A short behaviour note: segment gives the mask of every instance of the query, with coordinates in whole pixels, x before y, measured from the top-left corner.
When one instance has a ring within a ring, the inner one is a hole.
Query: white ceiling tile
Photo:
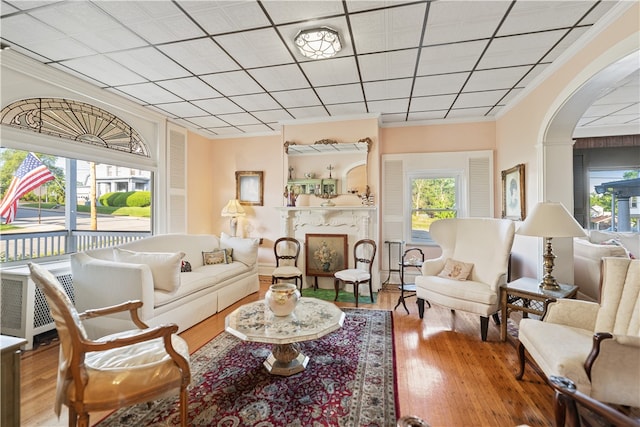
[[[169,112],[177,117],[192,117],[203,116],[206,112],[192,104],[187,102],[177,102],[179,103],[157,104],[156,107]]]
[[[21,10],[29,10],[43,6],[54,4],[60,2],[60,0],[51,0],[53,1],[45,0],[11,0],[11,4],[15,7]]]
[[[152,47],[147,47],[108,54],[106,56],[120,63],[131,70],[151,80],[161,80],[188,76],[189,74],[185,69]]]
[[[464,89],[465,92],[476,91],[482,91],[500,89],[507,89],[514,86],[531,67],[526,66],[517,67],[479,71],[472,73]]]
[[[10,5],[4,1],[2,1],[0,5],[0,16],[2,16],[10,14],[18,11],[19,9],[16,8]]]
[[[178,102],[183,100],[162,88],[152,83],[143,83],[141,84],[122,86],[117,87],[116,89],[121,92],[134,97],[146,103],[151,104]]]
[[[550,32],[507,37],[494,39],[483,56],[478,66],[479,69],[485,69],[530,64],[534,64],[541,60],[544,56],[559,39],[563,35],[563,31],[550,31]]]
[[[219,72],[230,71],[239,69],[238,65],[221,49],[210,39],[207,38],[169,44],[157,47],[163,52],[175,61],[196,75]]]
[[[68,35],[75,35],[107,30],[123,28],[122,26],[105,12],[90,2],[66,2],[54,8],[44,8],[32,11],[30,15]]]
[[[63,39],[43,39],[39,42],[30,42],[23,44],[23,46],[52,60],[58,61],[68,59],[97,54],[96,52],[85,45],[70,38],[65,38]]]
[[[216,134],[219,135],[240,135],[244,133],[240,130],[234,127],[219,127],[217,128],[211,128],[210,130]]]
[[[342,57],[344,58],[326,59],[328,60],[306,62],[301,64],[302,69],[313,86],[324,86],[359,82],[359,76],[354,57]]]
[[[262,3],[275,24],[279,24],[297,21],[307,21],[311,18],[321,17],[325,17],[344,13],[341,2],[335,1],[320,1],[316,0],[296,1],[269,0]]]
[[[147,45],[145,41],[129,30],[125,28],[114,28],[92,32],[88,32],[73,36],[77,41],[81,42],[100,53],[105,53],[114,51],[140,47]]]
[[[218,36],[214,38],[221,46],[245,68],[249,68],[290,63],[293,61],[291,55],[274,30],[270,28],[251,31],[241,33]]]
[[[582,27],[580,28],[575,28],[560,41],[543,59],[544,62],[551,62],[555,60],[563,53],[573,44],[588,31],[589,27]]]
[[[423,43],[425,45],[436,45],[468,40],[486,39],[491,37],[511,3],[504,1],[437,1],[431,3],[429,13],[427,29]]]
[[[480,55],[488,41],[473,41],[440,46],[427,47],[423,48],[421,53],[418,70],[418,75],[421,76],[466,71],[471,71],[478,60]]]
[[[363,81],[369,81],[409,77],[413,76],[417,58],[418,49],[407,49],[409,50],[362,55],[358,58]]]
[[[261,110],[266,110],[279,108],[279,106],[275,100],[269,95],[265,93],[260,94],[244,95],[230,97],[231,100],[243,108],[248,111]]]
[[[317,88],[317,92],[324,104],[334,104],[354,102],[362,102],[364,99],[362,89],[360,84],[351,84],[349,85],[343,85]]]
[[[501,104],[506,105],[507,105],[514,100],[513,99],[521,93],[523,89],[522,88],[518,89],[514,89],[510,90],[502,101],[500,101]]]
[[[164,109],[160,108],[157,107],[153,105],[150,105],[145,108],[147,108],[165,116],[166,116],[171,119],[176,121],[180,121],[180,119],[178,119],[176,115]]]
[[[39,42],[43,40],[61,39],[66,38],[64,34],[48,25],[28,15],[22,14],[8,17],[2,19],[0,28],[3,40],[5,40],[10,44],[18,44],[23,45],[28,43]],[[24,31],[27,27],[30,31]]]
[[[274,91],[292,89],[305,88],[309,86],[308,83],[300,69],[295,65],[283,65],[281,66],[269,67],[250,70],[248,71],[254,79],[268,91]]]
[[[367,101],[381,100],[384,99],[409,97],[411,91],[412,79],[401,79],[397,80],[390,80],[364,83],[364,90]]]
[[[601,18],[615,6],[616,6],[616,1],[602,1],[590,12],[588,16],[583,19],[580,23],[580,25],[593,24],[599,19]]]
[[[254,133],[260,133],[271,132],[272,128],[264,124],[257,124],[253,125],[237,125],[238,128],[242,131],[249,134]]]
[[[201,30],[186,16],[181,11],[173,2],[165,1],[99,1],[97,5],[120,21],[126,24],[130,29],[150,43],[156,44],[188,39],[204,36],[206,34]]]
[[[251,115],[247,113],[236,113],[232,114],[221,114],[216,117],[232,125],[252,125],[261,123],[255,118]]]
[[[230,72],[199,76],[201,79],[208,83],[225,96],[229,96],[254,93],[262,92],[263,90],[246,71],[233,71],[235,72]]]
[[[383,7],[391,7],[414,2],[414,0],[402,0],[404,1],[396,0],[347,0],[347,8],[349,12],[356,12],[373,9],[377,9]]]
[[[71,75],[86,81],[98,87],[105,87],[109,85],[93,79],[74,70],[67,67],[62,64],[52,63],[51,66],[64,72]]]
[[[414,112],[409,113],[408,118],[410,120],[420,121],[444,119],[448,111],[449,110],[438,110],[436,111]]]
[[[609,115],[614,113],[624,108],[619,104],[607,104],[603,105],[593,105],[587,109],[582,117],[591,118]]]
[[[482,108],[475,108],[457,109],[451,109],[447,115],[447,118],[477,118],[479,119],[484,117],[490,108],[484,107]]]
[[[315,107],[311,106],[312,107],[307,107],[293,108],[289,109],[290,113],[297,119],[310,118],[315,118],[328,117],[328,114],[324,108],[319,106]]]
[[[184,78],[157,82],[158,85],[179,96],[186,100],[192,100],[219,97],[222,95],[219,93],[197,77],[187,77],[189,78]]]
[[[105,83],[106,85],[113,86],[145,82],[144,78],[119,64],[111,59],[102,55],[96,55],[83,58],[75,59],[61,62],[61,64],[80,73],[88,75],[94,79]]]
[[[438,110],[442,110],[450,108],[455,99],[455,95],[439,95],[437,96],[417,97],[412,99],[410,107],[411,112],[427,111]]]
[[[408,107],[408,99],[395,99],[393,100],[375,101],[367,102],[369,112],[374,113],[402,113],[407,111]]]
[[[616,111],[616,114],[625,115],[633,115],[640,116],[640,103],[636,103],[638,102],[628,105],[621,105],[622,108],[620,110]]]
[[[526,75],[518,84],[518,86],[522,86],[523,87],[529,84],[545,70],[549,65],[550,64],[541,64],[536,66],[531,70]]]
[[[611,116],[606,116],[599,118],[591,123],[591,125],[596,126],[621,125],[629,123],[637,123],[638,116],[633,114],[629,115],[616,114]]]
[[[280,109],[275,110],[261,111],[257,111],[253,113],[257,118],[266,123],[270,123],[277,122],[281,120],[289,120],[293,118],[291,114],[289,114],[286,110]]]
[[[214,116],[204,116],[200,117],[191,117],[186,120],[195,124],[200,127],[208,128],[211,127],[219,127],[228,126],[228,124],[218,118]]]
[[[478,92],[460,94],[453,106],[454,109],[461,108],[486,107],[491,107],[498,103],[503,96],[507,93],[507,90],[498,90],[494,91]]]
[[[273,95],[276,99],[283,107],[288,108],[302,107],[319,105],[320,101],[311,89],[302,89],[296,90],[278,92],[274,92]]]
[[[198,100],[193,102],[193,104],[214,115],[231,113],[242,112],[242,109],[235,104],[229,100],[225,98],[214,98],[216,99]]]
[[[209,34],[219,34],[260,27],[268,26],[270,23],[257,2],[239,1],[226,1],[181,1],[180,4]]]
[[[412,96],[422,96],[458,93],[461,89],[470,73],[455,73],[453,74],[448,74],[432,76],[420,77],[416,78]]]
[[[498,35],[520,34],[524,33],[572,26],[597,2],[593,0],[567,1],[517,1],[498,32]]]
[[[380,116],[380,120],[384,123],[395,123],[404,122],[406,118],[406,113],[399,113],[397,114],[381,114]]]
[[[362,114],[367,113],[366,106],[363,102],[358,102],[354,103],[347,103],[343,104],[327,105],[327,108],[332,116],[336,116],[354,114]]]
[[[426,7],[426,3],[422,3],[389,9],[367,12],[351,15],[351,23],[353,31],[353,36],[356,50],[359,54],[382,51],[418,47],[421,42],[422,25]]]

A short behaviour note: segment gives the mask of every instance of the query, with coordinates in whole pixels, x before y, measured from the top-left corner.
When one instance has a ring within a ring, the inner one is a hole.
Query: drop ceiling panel
[[[317,106],[311,106],[309,107],[290,108],[289,111],[296,119],[300,119],[320,117],[327,117],[328,115],[326,111],[323,107]]]
[[[291,89],[308,88],[309,84],[304,75],[296,65],[283,65],[281,66],[269,67],[257,69],[249,70],[250,75],[263,87],[268,91],[277,91]]]
[[[0,30],[3,38],[12,44],[17,44],[25,46],[29,44],[37,43],[45,40],[60,39],[68,39],[63,33],[48,25],[28,15],[22,14],[2,18]],[[29,28],[29,31],[24,31],[25,28]]]
[[[175,62],[164,55],[153,47],[147,47],[108,54],[106,56],[142,76],[150,80],[158,80],[185,77],[190,75],[188,71]]]
[[[204,116],[200,117],[190,117],[187,121],[192,123],[200,127],[206,128],[215,127],[219,127],[228,126],[228,124],[218,118],[214,116]]]
[[[364,100],[361,84],[352,84],[350,85],[343,85],[317,88],[317,92],[320,98],[325,105],[329,104],[333,104],[357,102],[361,102]]]
[[[239,66],[221,49],[209,38],[195,40],[164,45],[158,47],[162,52],[195,75],[205,74],[215,72],[220,72],[238,70]]]
[[[233,72],[205,75],[200,76],[201,79],[209,84],[222,94],[226,96],[230,96],[254,93],[262,92],[263,91],[259,84],[245,71],[236,71]]]
[[[259,27],[269,26],[269,21],[262,11],[257,2],[241,1],[186,1],[179,3],[194,20],[210,34],[219,34]]]
[[[157,104],[156,107],[160,109],[168,112],[172,114],[176,117],[196,117],[205,115],[208,112],[199,108],[192,103],[184,102],[177,102],[179,103]]]
[[[372,101],[367,103],[370,112],[375,113],[384,113],[388,114],[405,113],[408,108],[408,98],[404,99],[397,99],[381,101]]]
[[[249,68],[281,64],[285,64],[293,62],[292,56],[283,44],[274,29],[268,28],[267,29],[257,30],[218,36],[214,38],[228,54],[235,58],[240,65],[245,68]]]
[[[278,103],[269,95],[265,93],[260,94],[244,95],[230,97],[230,99],[244,109],[248,111],[264,110],[280,108],[279,107]]]
[[[360,69],[363,81],[371,81],[389,79],[412,77],[415,69],[418,53],[418,49],[409,49],[400,51],[363,55],[359,56]]]
[[[454,109],[449,111],[446,118],[458,118],[479,117],[484,117],[489,110],[489,108],[469,108],[467,109]]]
[[[327,108],[332,116],[336,116],[356,114],[362,114],[367,113],[366,105],[362,102],[355,103],[347,103],[343,104],[327,105]]]
[[[526,64],[535,64],[542,59],[547,52],[557,43],[565,32],[560,30],[541,33],[507,37],[494,39],[483,56],[478,65],[478,69],[487,69],[499,67],[515,66]]]
[[[40,52],[46,52],[47,57],[51,60],[58,61],[73,58],[91,55],[95,54],[96,52],[85,45],[71,38],[65,37],[67,38],[45,39],[39,42],[31,42],[23,44],[25,47],[33,51]]]
[[[508,8],[510,3],[497,1],[492,2],[474,1],[437,1],[431,3],[428,20],[428,24],[423,45],[448,44],[454,42],[490,38],[494,32]]]
[[[320,17],[328,17],[343,13],[342,3],[338,2],[322,1],[315,0],[309,1],[289,1],[271,0],[262,3],[269,15],[276,25],[289,22],[302,21],[307,21],[313,18]]]
[[[581,1],[517,1],[511,11],[498,31],[498,35],[522,34],[523,33],[547,30],[557,28],[570,27],[576,23],[597,1],[579,0]]]
[[[410,113],[408,116],[409,119],[413,121],[439,120],[444,119],[448,111],[449,110],[441,110],[437,111],[415,112]],[[395,120],[398,121],[405,121],[403,120]]]
[[[444,110],[449,109],[457,97],[454,95],[438,95],[440,96],[417,97],[413,98],[411,104],[411,112],[429,111],[436,110]]]
[[[467,42],[423,48],[420,58],[418,72],[418,76],[442,74],[465,71],[471,71],[478,60],[488,41],[474,41],[472,42]]]
[[[221,97],[222,95],[202,80],[196,77],[187,77],[187,78],[167,80],[165,81],[158,81],[157,84],[185,100],[193,100],[207,98]]]
[[[100,81],[109,86],[114,86],[138,83],[142,83],[146,80],[141,76],[108,57],[101,55],[96,55],[83,58],[64,61],[61,62],[62,65],[80,73],[90,76],[96,80]]]
[[[283,120],[288,120],[292,119],[292,115],[287,112],[286,110],[282,109],[277,109],[275,110],[263,111],[259,111],[253,112],[254,116],[266,123],[272,123],[277,122]]]
[[[415,83],[413,91],[413,96],[420,96],[435,95],[457,93],[461,90],[463,85],[469,76],[469,73],[459,73],[431,76],[419,77],[415,79]]]
[[[356,51],[360,54],[416,47],[420,45],[426,5],[422,3],[362,13],[351,16],[351,24],[354,32],[357,36],[355,42]]]
[[[507,89],[513,87],[525,74],[531,67],[527,66],[520,66],[522,67],[517,67],[478,71],[472,74],[464,89],[466,91],[481,91],[499,89]]]
[[[460,94],[453,105],[454,109],[462,108],[485,107],[491,107],[498,103],[498,102],[507,92],[507,90],[496,90],[494,91],[489,91],[466,93]]]
[[[241,132],[248,133],[263,133],[270,132],[274,129],[264,124],[255,124],[253,125],[237,125],[237,127]]]
[[[321,105],[319,99],[311,89],[302,89],[298,90],[285,91],[277,92],[273,92],[274,97],[284,108],[290,108]]]
[[[346,57],[342,58],[329,59],[322,61],[305,62],[301,64],[302,70],[313,86],[323,86],[334,85],[358,82],[359,78],[355,60],[353,57]]]
[[[30,15],[68,35],[76,35],[95,32],[96,31],[115,30],[123,28],[119,23],[102,10],[89,2],[72,2],[63,4],[55,8],[45,8],[34,10]]]
[[[254,125],[260,123],[256,118],[247,113],[243,113],[225,114],[221,114],[216,117],[234,126],[239,125]]]
[[[199,100],[192,101],[193,104],[199,107],[209,113],[214,115],[231,113],[242,112],[241,108],[230,100],[226,98],[217,98],[213,99]]]
[[[413,79],[401,79],[399,80],[390,80],[364,83],[365,96],[368,101],[372,101],[395,98],[408,98],[410,94]]]
[[[142,84],[124,86],[119,86],[117,89],[122,92],[138,99],[145,103],[152,104],[176,102],[182,101],[182,99],[153,83],[144,83]]]

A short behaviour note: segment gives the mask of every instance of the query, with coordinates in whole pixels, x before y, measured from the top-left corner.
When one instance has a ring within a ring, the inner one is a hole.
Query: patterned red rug
[[[189,426],[388,426],[396,424],[397,412],[392,313],[388,311],[360,309],[345,309],[346,319],[342,328],[318,340],[300,343],[301,351],[311,358],[305,371],[288,377],[275,376],[267,373],[262,363],[270,352],[270,346],[266,344],[243,342],[225,331],[191,355],[192,381],[189,391]],[[177,396],[116,411],[98,424],[100,427],[117,426],[166,426],[179,424]]]

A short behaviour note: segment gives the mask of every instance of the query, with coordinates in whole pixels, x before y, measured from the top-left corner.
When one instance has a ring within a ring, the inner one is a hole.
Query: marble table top
[[[243,340],[248,341],[277,344],[287,344],[317,339],[342,327],[345,317],[344,312],[333,303],[313,298],[301,297],[292,315],[280,317],[273,314],[264,300],[258,301],[241,306],[225,318],[225,330]]]

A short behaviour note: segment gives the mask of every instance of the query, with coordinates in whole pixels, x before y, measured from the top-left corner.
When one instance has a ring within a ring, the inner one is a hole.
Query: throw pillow
[[[209,252],[202,252],[203,260],[203,265],[211,265],[225,263],[226,258],[226,254],[224,250],[217,249]]]
[[[226,248],[222,250],[225,252],[225,263],[227,263],[228,264],[233,262],[233,248]]]
[[[154,252],[138,252],[126,250],[118,248],[114,248],[114,258],[116,261],[136,264],[144,264],[150,267],[155,289],[163,290],[169,292],[175,291],[180,286],[180,278],[181,262],[185,255],[183,252],[172,253]]]
[[[473,263],[467,263],[455,260],[448,258],[443,269],[437,276],[458,280],[462,281],[466,281],[473,267]]]
[[[192,270],[191,264],[187,261],[184,261],[183,259],[181,266],[181,272],[191,272]]]
[[[259,239],[234,237],[230,236],[223,232],[222,231],[220,241],[221,247],[225,249],[228,248],[233,249],[233,260],[241,262],[249,267],[253,267],[257,261]]]

